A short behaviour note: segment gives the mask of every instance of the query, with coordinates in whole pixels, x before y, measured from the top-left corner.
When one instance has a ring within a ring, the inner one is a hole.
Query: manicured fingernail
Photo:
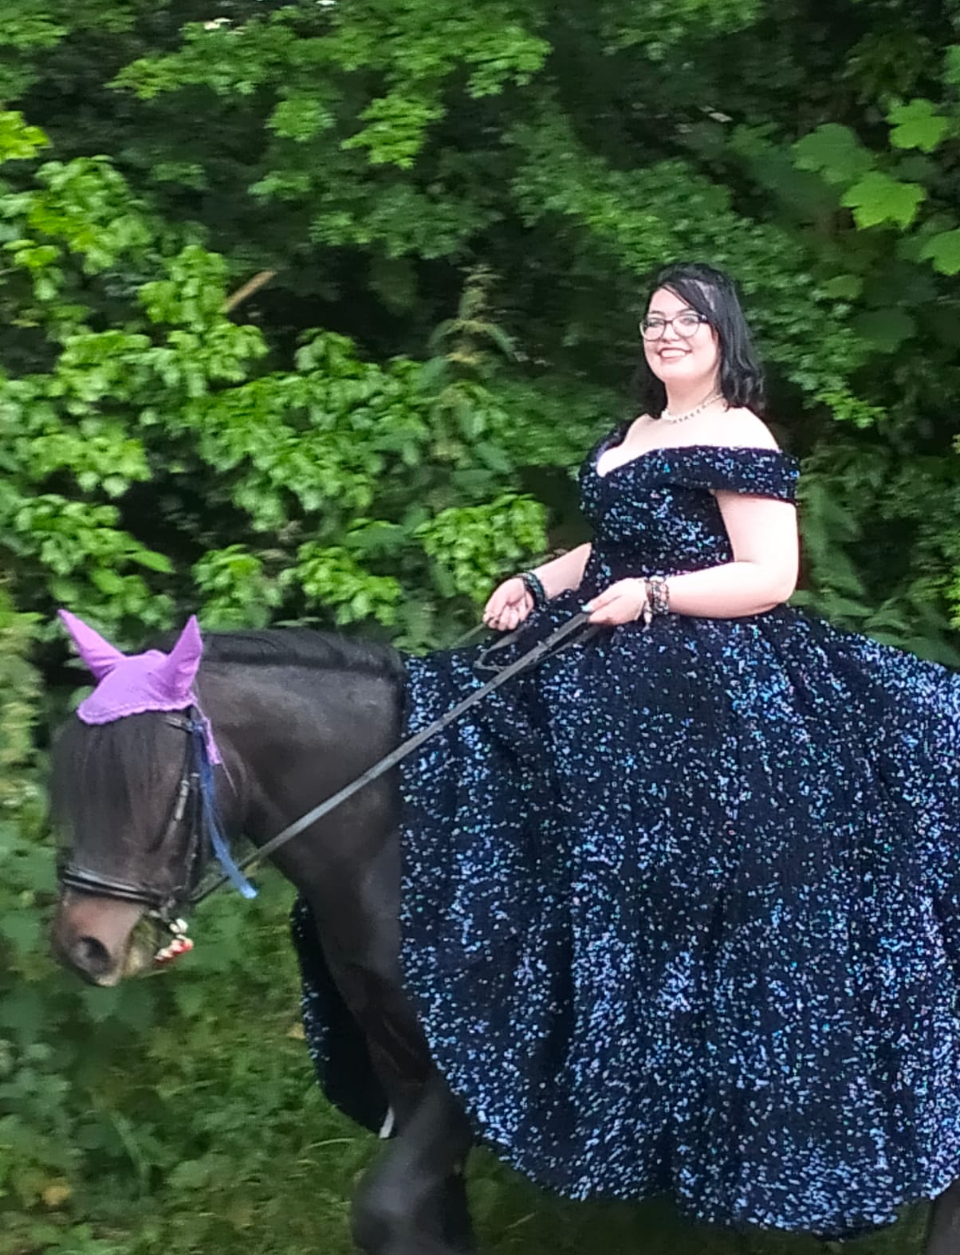
[[[588,602],[581,605],[581,612],[589,612],[592,610],[593,606],[592,602]]]

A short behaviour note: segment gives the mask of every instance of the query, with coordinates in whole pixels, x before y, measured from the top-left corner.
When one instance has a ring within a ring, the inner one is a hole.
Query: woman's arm
[[[799,561],[799,542],[795,507],[790,503],[763,497],[748,496],[728,491],[718,491],[716,495],[734,556],[733,562],[671,577],[667,580],[671,612],[702,617],[739,617],[764,612],[788,600],[796,586]]]
[[[795,507],[789,502],[719,490],[716,495],[731,546],[733,561],[667,578],[670,612],[700,617],[731,618],[747,616],[767,611],[787,600],[796,586],[799,560],[799,543]],[[591,622],[615,625],[633,621],[643,608],[647,591],[642,579],[624,579],[611,586],[590,603]]]
[[[579,587],[591,550],[591,543],[587,543],[531,570],[540,580],[549,599],[566,590]]]

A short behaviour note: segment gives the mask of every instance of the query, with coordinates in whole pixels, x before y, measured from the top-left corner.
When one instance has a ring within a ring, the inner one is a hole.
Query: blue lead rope
[[[207,744],[207,731],[202,719],[192,721],[190,728],[199,767],[199,795],[201,831],[208,835],[213,853],[226,878],[241,894],[244,898],[251,899],[257,896],[257,890],[243,874],[233,859],[222,831],[216,800],[214,774]]]

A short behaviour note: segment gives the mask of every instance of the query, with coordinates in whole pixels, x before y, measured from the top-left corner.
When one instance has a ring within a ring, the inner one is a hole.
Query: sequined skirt
[[[672,1195],[691,1216],[837,1235],[892,1221],[899,1203],[940,1193],[960,1172],[960,802],[955,765],[960,734],[960,681],[944,669],[783,608],[736,621],[669,617],[613,630],[567,650],[505,687],[424,749],[403,771],[404,969],[436,1062],[469,1111],[479,1136],[505,1160],[541,1183],[573,1197]],[[489,677],[475,671],[476,650],[409,659],[405,731],[413,734]],[[524,648],[576,608],[568,596],[537,617]]]

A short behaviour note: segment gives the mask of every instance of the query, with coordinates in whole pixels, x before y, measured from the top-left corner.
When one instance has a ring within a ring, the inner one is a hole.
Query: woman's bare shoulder
[[[778,442],[767,425],[758,415],[748,408],[729,408],[714,420],[714,431],[718,444],[736,447],[779,449]]]

